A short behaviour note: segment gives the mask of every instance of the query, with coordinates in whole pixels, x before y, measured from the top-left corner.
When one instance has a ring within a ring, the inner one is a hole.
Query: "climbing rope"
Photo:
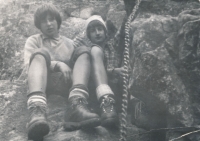
[[[122,110],[121,124],[120,133],[120,141],[126,141],[127,139],[127,116],[128,98],[128,90],[127,85],[128,87],[128,82],[129,74],[128,76],[129,60],[129,55],[130,37],[129,33],[130,29],[130,24],[132,20],[136,17],[136,13],[138,9],[141,2],[141,0],[137,0],[137,2],[135,6],[132,11],[132,12],[128,18],[128,19],[125,25],[125,42],[124,55],[123,60],[124,64],[123,66],[124,70],[123,77],[123,87]]]

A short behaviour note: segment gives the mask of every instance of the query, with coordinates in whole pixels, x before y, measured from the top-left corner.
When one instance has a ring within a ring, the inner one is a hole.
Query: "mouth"
[[[99,36],[95,38],[97,39],[95,40],[99,40],[103,37]]]
[[[48,32],[52,32],[53,30],[53,28],[48,28],[47,30]]]

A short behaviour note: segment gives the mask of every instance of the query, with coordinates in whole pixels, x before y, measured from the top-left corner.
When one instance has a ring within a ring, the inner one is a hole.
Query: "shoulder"
[[[61,37],[62,41],[68,49],[73,50],[74,50],[73,40],[70,39],[66,37],[62,36]]]
[[[105,45],[105,49],[111,51],[111,52],[115,51],[113,44],[113,42],[114,41],[111,40],[107,41]]]
[[[33,35],[27,38],[29,39],[26,40],[36,39],[41,38],[41,34],[37,34]]]
[[[36,34],[34,35],[33,35],[27,38],[26,43],[34,43],[39,42],[37,41],[41,39],[41,34]]]
[[[61,38],[64,42],[66,44],[73,45],[73,40],[70,39],[64,36],[61,36]]]

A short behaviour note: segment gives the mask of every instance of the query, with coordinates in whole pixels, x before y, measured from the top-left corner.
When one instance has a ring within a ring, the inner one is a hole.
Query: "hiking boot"
[[[44,136],[48,134],[50,129],[48,124],[47,121],[46,116],[46,112],[45,108],[40,106],[35,106],[37,107],[31,107],[29,110],[30,113],[29,114],[30,118],[29,116],[29,122],[27,123],[28,137],[30,139],[36,141],[41,140]]]
[[[114,98],[108,95],[104,96],[100,99],[101,105],[100,103],[101,113],[101,121],[102,121],[101,125],[105,127],[111,127],[117,124],[118,122],[118,118],[115,107],[115,102]]]
[[[96,114],[91,112],[88,108],[88,103],[86,99],[82,97],[78,96],[74,96],[69,99],[70,106],[69,109],[66,114],[66,121],[64,126],[65,130],[76,130],[80,128],[91,128],[96,127],[100,125],[100,117]]]

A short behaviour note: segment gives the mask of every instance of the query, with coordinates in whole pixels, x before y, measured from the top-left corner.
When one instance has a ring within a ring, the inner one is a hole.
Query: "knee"
[[[40,48],[36,50],[35,50],[33,54],[31,56],[29,64],[31,64],[32,61],[35,60],[38,62],[43,63],[41,62],[46,62],[46,63],[49,68],[51,61],[51,59],[49,54],[47,50]]]
[[[30,62],[31,65],[33,63],[31,62],[36,62],[41,64],[45,64],[46,62],[46,60],[44,56],[40,54],[35,54]]]
[[[32,60],[36,60],[41,61],[45,60],[45,57],[42,55],[38,53],[36,55],[35,53]]]
[[[73,63],[76,62],[77,59],[81,60],[79,58],[86,60],[90,60],[90,49],[88,47],[82,46],[80,47],[75,49],[74,53],[72,57],[72,61]]]
[[[103,50],[99,47],[93,47],[91,50],[91,55],[93,59],[96,58],[102,58],[103,60]]]
[[[84,53],[82,54],[78,57],[82,60],[90,61],[90,55],[88,53]]]

